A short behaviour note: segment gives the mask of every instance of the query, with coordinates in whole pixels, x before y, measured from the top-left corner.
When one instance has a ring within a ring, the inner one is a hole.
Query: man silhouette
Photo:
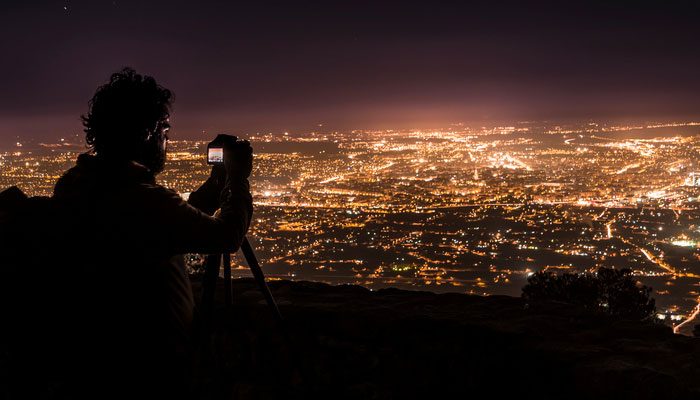
[[[71,271],[74,278],[61,301],[66,312],[64,333],[65,359],[59,361],[66,369],[67,385],[61,389],[67,396],[98,398],[183,398],[188,390],[188,360],[194,303],[182,253],[218,253],[237,250],[249,226],[252,213],[252,201],[248,181],[252,168],[252,148],[247,141],[232,141],[224,145],[225,165],[214,167],[207,181],[185,201],[175,192],[157,184],[154,177],[164,169],[172,94],[153,79],[126,68],[112,75],[108,83],[99,87],[89,104],[89,111],[82,119],[90,152],[80,155],[75,166],[68,170],[55,185],[53,199],[61,212],[57,219],[62,233],[54,262]]]

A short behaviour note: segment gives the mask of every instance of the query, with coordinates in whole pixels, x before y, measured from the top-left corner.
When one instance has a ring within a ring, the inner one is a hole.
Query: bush
[[[652,289],[633,280],[630,269],[621,269],[601,268],[595,273],[565,273],[558,275],[548,271],[535,273],[528,280],[528,284],[522,289],[522,296],[528,304],[534,304],[546,301],[559,301],[579,305],[586,309],[628,319],[643,320],[653,318],[656,311],[654,299],[650,297]]]
[[[186,272],[190,275],[200,276],[203,275],[206,269],[206,259],[204,255],[199,254],[189,253],[190,254],[185,254],[184,259],[185,257]]]

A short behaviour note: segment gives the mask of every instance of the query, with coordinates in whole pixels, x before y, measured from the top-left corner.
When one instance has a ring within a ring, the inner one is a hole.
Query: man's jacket
[[[188,203],[175,192],[157,184],[148,169],[134,162],[108,162],[91,155],[79,155],[76,166],[67,171],[58,181],[54,190],[53,200],[58,211],[55,230],[63,233],[57,241],[59,249],[53,262],[58,266],[71,269],[76,277],[81,298],[74,299],[77,309],[96,315],[91,337],[123,338],[127,346],[146,343],[149,351],[162,346],[164,351],[185,341],[192,320],[193,306],[192,292],[184,266],[183,253],[215,253],[237,250],[251,222],[252,203],[247,180],[223,183],[212,177],[199,189],[191,194]],[[220,204],[221,210],[217,217],[211,216]]]

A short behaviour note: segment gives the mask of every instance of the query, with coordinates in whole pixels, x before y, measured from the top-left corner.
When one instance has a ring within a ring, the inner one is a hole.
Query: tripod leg
[[[232,299],[233,295],[232,291],[231,262],[231,254],[227,251],[223,253],[224,284],[225,302],[226,308],[231,308],[232,304]]]
[[[259,264],[256,256],[251,245],[245,236],[241,245],[241,250],[251,271],[263,294],[268,305],[272,311],[275,319],[281,328],[283,327],[284,321],[276,303],[265,280],[263,272]]]
[[[206,326],[210,323],[212,312],[213,314],[214,300],[214,294],[216,285],[216,281],[218,276],[221,258],[221,254],[211,254],[206,257],[205,271],[202,283],[202,313]]]
[[[259,264],[256,256],[250,243],[245,236],[241,245],[241,249],[248,265],[263,294],[281,333],[285,340],[293,363],[296,368],[292,373],[295,378],[295,381],[299,382],[310,381],[305,375],[301,357],[297,349],[287,328],[284,320],[265,280],[263,272]]]

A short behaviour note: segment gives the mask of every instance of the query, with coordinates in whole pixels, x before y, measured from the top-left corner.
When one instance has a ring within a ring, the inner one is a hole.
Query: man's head
[[[89,113],[82,117],[87,143],[99,157],[111,160],[126,160],[135,161],[147,167],[155,174],[162,171],[165,161],[169,114],[173,95],[169,90],[157,84],[152,77],[139,75],[133,69],[125,68],[111,76],[109,82],[99,87],[89,103]]]

